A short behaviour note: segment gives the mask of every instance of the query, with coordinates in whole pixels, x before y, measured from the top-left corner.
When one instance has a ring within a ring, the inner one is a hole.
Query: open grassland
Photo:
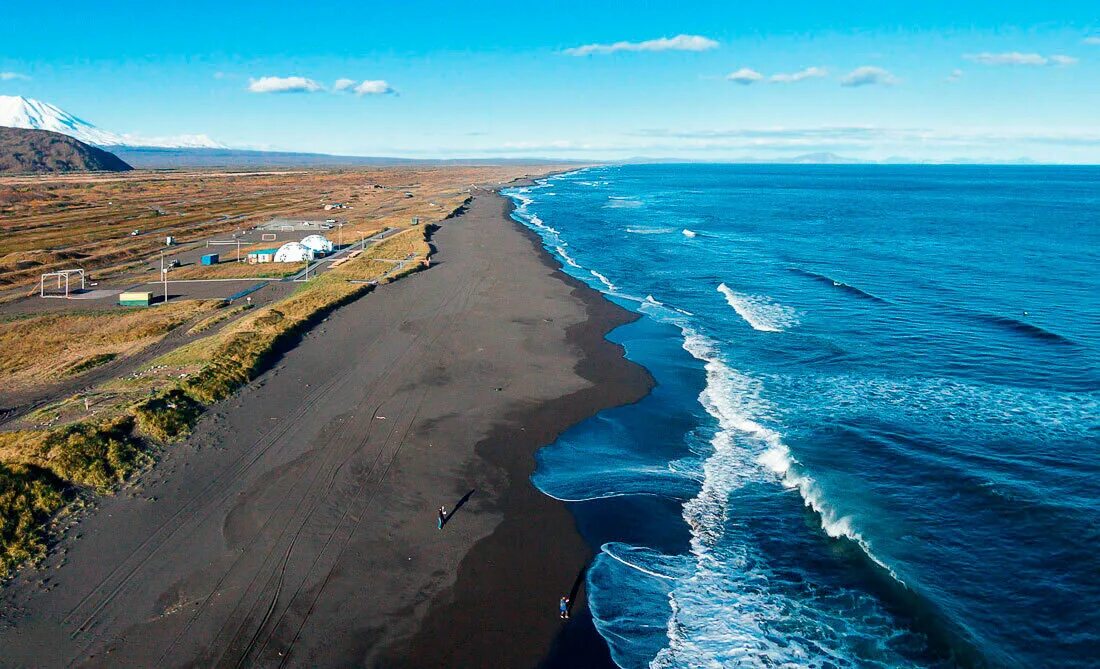
[[[212,189],[223,180],[246,180],[249,188],[279,190],[272,180],[286,188],[278,197],[303,198],[300,211],[278,210],[263,214],[304,215],[314,218],[346,218],[348,223],[330,234],[348,244],[388,226],[406,229],[356,254],[280,301],[252,309],[229,307],[211,313],[188,329],[193,335],[213,331],[130,372],[72,397],[59,398],[31,416],[37,428],[0,433],[0,575],[12,566],[45,553],[45,522],[82,491],[107,494],[149,460],[149,443],[169,444],[186,436],[207,407],[224,399],[263,372],[306,331],[334,309],[374,289],[372,283],[384,283],[423,268],[431,250],[429,236],[439,222],[463,206],[470,183],[499,182],[522,176],[521,168],[439,168],[233,175],[205,178],[205,188]],[[126,176],[95,180],[84,176],[65,187],[111,193],[135,186]],[[23,223],[21,244],[33,246],[33,239],[53,239],[47,227]],[[25,219],[34,207],[50,207],[26,197],[14,206]],[[321,201],[349,202],[353,209],[322,213]],[[107,236],[81,243],[110,250],[117,236]],[[5,239],[8,254],[35,252]],[[80,350],[90,356],[117,353],[106,343],[100,351]],[[301,191],[290,182],[312,183],[313,192]],[[145,260],[160,246],[152,245],[141,251]],[[203,314],[198,306],[182,323]],[[49,215],[61,216],[66,208],[56,206]],[[166,187],[153,176],[144,175],[160,189]],[[179,230],[161,230],[157,234],[183,235]],[[0,212],[3,205],[4,181],[0,181]],[[35,180],[18,181],[30,189]],[[68,364],[80,364],[74,352]],[[3,218],[6,228],[19,227]],[[158,310],[144,310],[147,319]],[[201,225],[190,230],[200,235]],[[57,332],[70,333],[66,325]]]
[[[332,234],[348,244],[384,226],[405,227],[415,215],[430,221],[451,210],[469,184],[509,180],[523,175],[523,167],[440,167],[247,172],[219,171],[135,172],[118,175],[82,175],[0,178],[0,290],[34,284],[42,272],[74,267],[97,272],[153,256],[170,234],[183,244],[255,226],[276,216],[341,220],[344,224]],[[324,203],[346,203],[349,208],[324,211]]]
[[[143,308],[57,313],[0,319],[0,384],[8,391],[37,385],[80,374],[103,364],[134,353],[161,339],[173,329],[200,314],[215,308],[218,302],[210,301],[185,300],[174,303],[170,308]]]

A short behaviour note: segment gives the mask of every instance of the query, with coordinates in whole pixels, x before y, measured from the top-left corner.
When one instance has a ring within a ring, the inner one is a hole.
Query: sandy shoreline
[[[578,623],[563,628],[556,616],[557,597],[571,589],[589,554],[565,506],[540,494],[529,482],[534,452],[566,427],[606,407],[637,400],[649,390],[651,378],[602,336],[633,316],[561,273],[533,236],[506,216],[511,205],[497,195],[479,194],[464,215],[446,223],[436,236],[437,266],[377,291],[333,314],[272,370],[202,420],[189,442],[169,449],[157,466],[117,496],[106,499],[63,539],[39,570],[26,570],[0,592],[0,638],[5,666],[53,665],[470,666],[534,666],[564,629],[556,647],[595,651],[584,663],[607,663],[577,607]],[[465,502],[442,532],[435,528],[435,508]]]

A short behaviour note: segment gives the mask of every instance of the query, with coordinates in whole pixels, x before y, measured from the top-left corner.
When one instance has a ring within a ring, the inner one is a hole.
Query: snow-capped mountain
[[[205,135],[184,135],[172,137],[143,137],[126,134],[118,134],[103,130],[49,103],[20,96],[0,96],[0,126],[51,131],[67,135],[86,143],[102,147],[123,146],[169,148],[229,148]]]

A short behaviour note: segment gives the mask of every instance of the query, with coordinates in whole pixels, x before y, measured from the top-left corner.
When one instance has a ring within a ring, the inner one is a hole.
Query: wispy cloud
[[[744,67],[727,75],[726,79],[742,85],[749,85],[761,80],[765,77],[762,74],[750,68]]]
[[[1049,132],[1045,130],[1017,131],[990,131],[983,129],[964,129],[948,132],[930,128],[908,127],[842,126],[821,126],[817,127],[787,127],[683,130],[657,128],[638,130],[629,135],[652,140],[669,140],[675,143],[661,145],[712,149],[730,148],[757,149],[853,150],[870,149],[885,145],[940,146],[964,149],[971,147],[994,147],[1007,144],[1018,145],[1077,146],[1100,147],[1100,134],[1084,131]]]
[[[370,95],[379,95],[396,94],[396,90],[383,80],[365,80],[354,87],[353,91],[359,96]]]
[[[963,70],[959,69],[954,69],[946,79],[947,83],[954,83],[959,82],[963,78],[964,74]]]
[[[841,79],[841,85],[847,87],[858,87],[870,85],[892,85],[897,83],[897,78],[891,73],[883,68],[872,66],[862,66],[853,70]]]
[[[344,91],[349,89],[356,85],[356,80],[345,78],[341,78],[336,80],[333,87],[333,91]]]
[[[1064,66],[1076,64],[1079,59],[1061,54],[1047,56],[1037,53],[1011,52],[1003,52],[997,53],[983,52],[975,54],[964,54],[964,58],[984,65],[999,66],[1040,66],[1053,65]]]
[[[1083,39],[1083,44],[1094,45],[1100,45],[1100,34],[1095,36],[1090,36]]]
[[[20,73],[8,71],[0,72],[0,81],[21,80],[28,80],[31,78],[28,76]]]
[[[771,76],[768,80],[773,83],[795,83],[814,78],[823,78],[829,75],[827,69],[819,67],[807,67],[806,69],[791,73],[778,73]]]
[[[682,34],[672,37],[666,37],[638,42],[623,41],[607,44],[594,43],[566,49],[562,53],[574,56],[584,56],[596,54],[609,54],[619,52],[650,52],[673,51],[688,51],[699,52],[717,48],[720,44],[715,40],[699,35],[689,35]]]
[[[323,91],[324,87],[316,81],[308,78],[298,76],[282,77],[266,76],[255,79],[250,79],[248,90],[254,93],[310,93]]]

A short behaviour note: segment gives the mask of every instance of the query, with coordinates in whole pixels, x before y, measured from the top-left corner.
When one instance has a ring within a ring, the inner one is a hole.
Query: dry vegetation
[[[0,384],[8,391],[41,384],[82,373],[102,364],[134,353],[163,338],[168,332],[201,313],[214,309],[218,302],[188,300],[174,303],[170,309],[122,309],[87,312],[74,311],[0,320]]]
[[[412,216],[434,221],[452,209],[470,183],[507,180],[523,175],[520,168],[497,167],[397,168],[250,172],[215,171],[136,172],[119,175],[85,175],[0,178],[0,289],[34,284],[42,272],[75,266],[96,271],[149,256],[162,248],[165,236],[172,235],[182,244],[262,223],[276,215],[343,219],[348,223],[339,233],[347,243],[384,226],[407,226]],[[343,202],[351,208],[325,212],[322,207],[326,202]],[[132,230],[140,230],[142,234],[130,237]]]
[[[148,460],[147,441],[169,443],[186,435],[208,405],[224,399],[264,371],[276,357],[330,311],[373,289],[367,281],[385,283],[422,268],[430,249],[427,239],[436,224],[464,204],[468,185],[522,177],[521,168],[439,168],[255,173],[159,174],[139,173],[133,176],[0,180],[0,287],[25,284],[47,269],[72,265],[125,275],[128,267],[139,267],[158,249],[167,233],[185,241],[259,223],[274,215],[347,219],[339,234],[347,244],[387,226],[407,228],[314,279],[285,299],[250,311],[236,307],[214,312],[189,330],[196,335],[236,317],[219,330],[168,353],[141,368],[80,395],[56,400],[32,416],[43,428],[0,433],[0,575],[13,565],[44,554],[44,523],[81,489],[107,493]],[[49,318],[76,319],[55,321],[56,342],[66,362],[50,363],[54,374],[96,362],[95,356],[123,355],[158,330],[145,320],[156,321],[164,332],[198,315],[203,307],[196,305],[184,320],[167,310],[111,311],[111,318],[133,318],[116,329],[129,335],[95,332],[79,315],[37,316],[0,324],[0,332],[21,322],[47,323]],[[79,350],[64,347],[77,331],[90,337]],[[347,202],[353,208],[323,213],[321,202]],[[10,363],[14,373],[33,378],[27,367]],[[148,231],[148,236],[128,237],[129,229]],[[271,267],[224,264],[236,272],[238,267]],[[412,217],[419,217],[421,226],[411,226]],[[217,266],[203,271],[231,271]]]

